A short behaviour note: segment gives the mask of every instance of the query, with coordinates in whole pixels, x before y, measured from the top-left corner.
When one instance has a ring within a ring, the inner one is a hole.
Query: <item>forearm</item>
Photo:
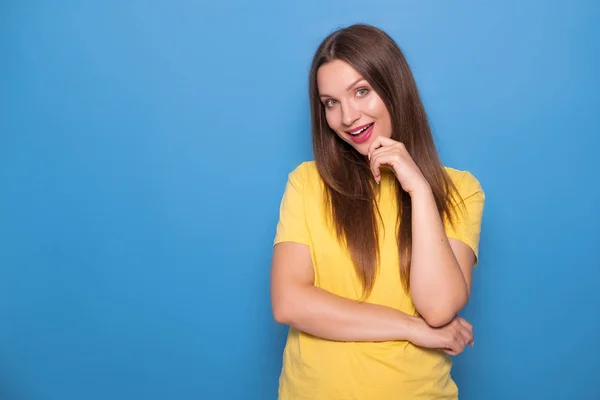
[[[338,296],[317,287],[308,285],[293,289],[295,293],[290,293],[286,305],[276,318],[279,322],[287,324],[299,330],[309,334],[330,340],[341,341],[382,341],[403,340],[412,341],[420,318],[403,313],[390,307],[367,303],[363,303]]]
[[[451,320],[460,309],[466,304],[468,297],[468,291],[466,281],[447,238],[442,220],[438,212],[433,194],[430,189],[426,188],[412,194],[412,248],[410,281],[411,295],[416,308],[427,321],[439,325]]]

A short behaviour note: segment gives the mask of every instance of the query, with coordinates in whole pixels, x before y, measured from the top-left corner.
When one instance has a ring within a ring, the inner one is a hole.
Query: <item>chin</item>
[[[350,138],[345,139],[346,142],[359,153],[364,156],[368,156],[368,150],[370,145],[374,140],[378,136],[374,135],[364,142],[360,143],[356,143]]]
[[[353,138],[348,137],[345,135],[338,135],[338,136],[358,153],[364,156],[366,156],[368,153],[369,144],[371,143],[371,140],[368,141],[363,143],[356,143],[351,139]]]
[[[367,156],[368,152],[368,144],[364,144],[358,145],[352,144],[352,147],[360,154],[364,156]]]

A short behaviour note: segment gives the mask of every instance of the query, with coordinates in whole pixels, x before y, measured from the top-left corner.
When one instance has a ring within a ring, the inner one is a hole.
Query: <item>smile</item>
[[[366,141],[370,138],[372,133],[374,129],[374,122],[345,132],[351,135],[351,139],[356,143],[362,143]]]
[[[345,132],[354,136],[357,136],[364,132],[374,124],[372,123],[370,123],[357,128],[353,130],[348,130]]]

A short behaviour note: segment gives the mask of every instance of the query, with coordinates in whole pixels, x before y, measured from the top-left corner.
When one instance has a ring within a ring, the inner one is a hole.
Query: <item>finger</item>
[[[468,334],[465,330],[461,329],[457,332],[457,340],[461,346],[463,348],[464,348],[470,339]]]
[[[463,325],[467,327],[472,330],[473,329],[472,324],[471,324],[463,318],[462,317],[458,317],[458,321]]]
[[[458,354],[450,349],[442,349],[444,352],[452,356],[456,356]]]
[[[378,155],[372,158],[370,162],[370,168],[373,175],[377,183],[380,183],[380,167],[382,163],[381,157],[382,156]]]
[[[389,149],[380,148],[376,150],[375,150],[371,156],[370,162],[371,166],[376,164],[380,167],[383,165],[391,165],[391,162],[393,154],[392,153],[391,154]]]
[[[458,319],[458,320],[461,325],[468,331],[470,338],[468,344],[472,346],[474,345],[474,332],[473,327],[470,323],[465,320],[461,318]]]
[[[464,336],[469,338],[469,341],[472,337],[472,328],[469,324],[459,320],[459,322],[457,325],[457,327]]]
[[[463,328],[460,324],[454,334],[454,345],[453,350],[459,352],[459,353],[463,351],[466,345],[470,339],[467,332],[464,327]]]
[[[473,326],[467,322],[463,320],[459,322],[464,329],[466,329],[472,336],[474,332],[473,327]]]
[[[373,162],[377,158],[383,158],[382,164],[388,164],[392,166],[394,162],[398,162],[402,160],[402,156],[397,149],[388,147],[380,147],[372,152],[370,157],[370,161]]]
[[[461,354],[465,346],[462,344],[462,340],[461,338],[453,341],[451,345],[450,350],[455,353],[455,355]]]
[[[375,149],[371,152],[371,158],[372,158],[378,155],[385,154],[397,154],[398,152],[398,150],[396,148],[387,146],[389,147],[379,147]]]
[[[374,140],[369,147],[367,152],[370,160],[371,156],[372,158],[372,154],[377,148],[392,146],[396,146],[402,149],[406,150],[406,149],[403,143],[399,142],[387,137],[378,136]]]
[[[369,146],[368,151],[368,157],[370,161],[371,159],[374,151],[380,147],[381,147],[381,137],[377,136]]]
[[[382,147],[384,147],[400,143],[392,139],[386,137],[378,136],[373,141],[369,146],[368,151],[367,151],[369,159],[371,159],[374,151]]]
[[[379,139],[380,143],[384,146],[396,144],[397,144],[401,143],[397,141],[387,137],[382,136],[378,136],[377,139]]]
[[[467,345],[471,345],[471,344],[473,341],[473,337],[472,332],[468,331],[469,330],[464,330],[463,333],[463,337],[465,340],[465,346]]]
[[[471,345],[471,344],[473,341],[473,335],[472,331],[463,325],[461,325],[461,334],[463,338],[465,347],[467,345]]]
[[[379,184],[381,174],[381,167],[384,165],[389,165],[390,167],[394,164],[392,161],[396,160],[396,155],[391,152],[386,151],[377,153],[372,156],[370,163],[370,167],[374,177]]]

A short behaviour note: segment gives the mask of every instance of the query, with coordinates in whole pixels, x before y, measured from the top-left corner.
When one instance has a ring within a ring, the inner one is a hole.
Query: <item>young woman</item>
[[[353,25],[333,33],[324,40],[315,54],[309,78],[314,161],[303,163],[290,173],[281,206],[274,247],[271,290],[273,312],[277,321],[290,326],[280,379],[279,400],[338,400],[456,399],[459,391],[451,377],[451,355],[456,355],[473,342],[473,326],[456,314],[466,305],[470,294],[472,271],[477,262],[484,193],[477,179],[471,173],[443,166],[437,153],[424,109],[410,69],[399,47],[386,33],[369,25]]]

